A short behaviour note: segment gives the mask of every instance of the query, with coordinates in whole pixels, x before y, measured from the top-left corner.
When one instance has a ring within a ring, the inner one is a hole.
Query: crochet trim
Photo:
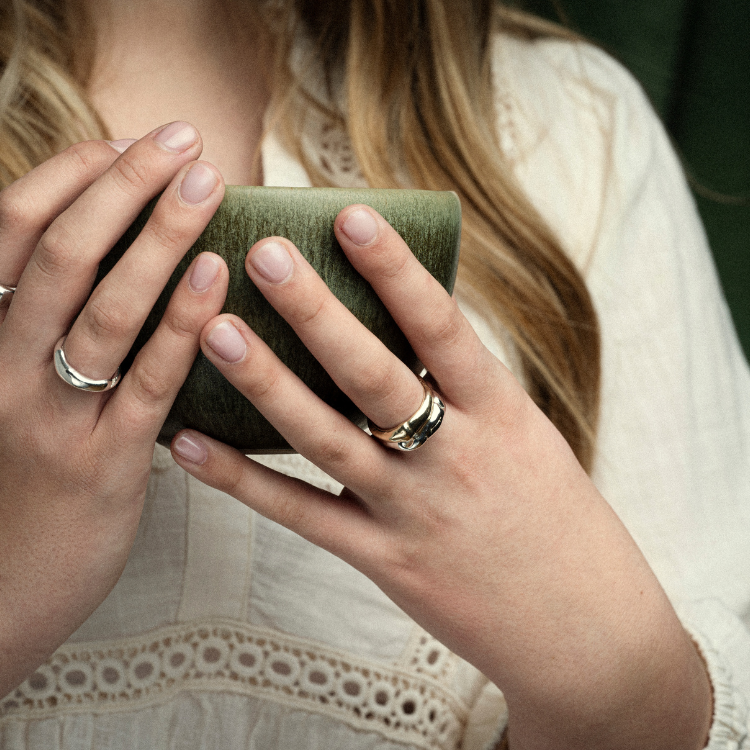
[[[456,749],[468,715],[468,707],[446,685],[454,671],[452,666],[457,657],[428,635],[420,635],[406,667],[361,660],[314,642],[232,621],[213,620],[167,627],[139,636],[115,641],[65,645],[0,704],[0,721],[39,719],[62,714],[130,711],[164,702],[185,690],[218,691],[240,694],[330,716],[357,729],[380,732],[384,737],[418,747]]]

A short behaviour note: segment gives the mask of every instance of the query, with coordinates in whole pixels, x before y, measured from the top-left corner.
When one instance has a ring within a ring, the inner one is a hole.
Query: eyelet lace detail
[[[354,155],[350,140],[344,129],[329,121],[321,121],[315,135],[317,146],[316,153],[319,166],[322,172],[328,176],[334,184],[344,187],[366,187],[367,183],[361,171]]]
[[[312,111],[307,114],[303,138],[303,147],[306,155],[313,163],[320,173],[326,177],[333,185],[346,188],[363,188],[369,186],[358,164],[347,132],[343,127],[321,112]]]
[[[225,691],[273,701],[297,708],[329,715],[357,729],[378,732],[391,739],[424,748],[456,748],[468,714],[468,708],[445,684],[456,656],[425,634],[409,658],[410,668],[349,659],[346,654],[309,641],[231,621],[215,621],[198,625],[193,623],[165,628],[147,635],[115,641],[65,645],[0,704],[0,719],[39,719],[66,713],[126,711],[164,702],[183,690]]]
[[[400,662],[407,671],[428,676],[437,680],[444,684],[450,684],[460,660],[448,648],[420,628],[415,627],[412,636],[410,645],[406,648],[404,657]]]

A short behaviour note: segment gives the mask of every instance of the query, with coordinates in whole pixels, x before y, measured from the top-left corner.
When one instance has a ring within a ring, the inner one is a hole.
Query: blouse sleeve
[[[638,84],[621,66],[595,47],[554,40],[524,41],[500,35],[495,41],[494,68],[501,146],[526,193],[585,276],[596,307],[602,334],[602,396],[598,451],[592,478],[641,548],[707,663],[714,690],[715,711],[709,750],[750,749],[747,706],[750,696],[750,373],[736,336],[699,218],[679,162],[660,123]]]

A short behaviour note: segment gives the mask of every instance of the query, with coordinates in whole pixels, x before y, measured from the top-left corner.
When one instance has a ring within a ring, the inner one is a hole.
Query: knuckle
[[[63,275],[71,271],[77,260],[76,244],[70,233],[62,222],[56,220],[42,236],[37,244],[36,251],[33,256],[36,264],[45,275],[52,277]]]
[[[23,176],[0,192],[0,228],[21,233],[26,233],[40,230],[51,218],[41,201],[30,193],[30,184]],[[56,173],[63,183],[73,183],[82,188],[93,182],[111,162],[115,152],[101,141],[85,141],[69,146],[53,159],[57,162]]]
[[[300,300],[295,308],[291,310],[288,317],[293,327],[308,327],[316,324],[321,318],[327,307],[328,296],[324,295],[317,295],[317,294],[308,299],[304,299]]]
[[[221,456],[220,460],[220,470],[211,473],[217,483],[215,485],[217,489],[233,497],[239,498],[248,495],[247,478],[243,461],[234,457],[228,457]],[[209,460],[213,463],[222,452],[212,454]]]
[[[157,245],[166,249],[172,249],[178,246],[183,247],[188,233],[183,225],[167,222],[162,219],[160,220],[153,220],[148,222],[144,228],[142,236],[145,234],[148,239]]]
[[[264,400],[272,396],[273,392],[277,389],[280,383],[280,374],[269,367],[261,367],[254,371],[246,384],[247,389],[257,400]]]
[[[365,366],[360,376],[359,389],[363,392],[376,394],[386,400],[395,392],[398,390],[399,381],[397,369],[397,362],[389,358],[388,360],[377,365]]]
[[[105,145],[100,141],[83,141],[67,147],[61,154],[81,179],[92,178],[100,173],[104,167],[110,163],[116,154],[110,147],[106,145],[106,151],[101,147]],[[106,163],[104,157],[105,152],[107,156]]]
[[[142,158],[140,158],[134,153],[125,158],[118,160],[115,164],[112,174],[118,186],[130,195],[139,195],[151,186],[152,180],[151,171],[146,161]]]
[[[0,229],[18,234],[26,234],[37,229],[41,219],[34,212],[32,203],[26,199],[20,191],[12,186],[0,192]]]
[[[200,323],[193,318],[187,310],[177,308],[177,309],[168,310],[163,320],[165,325],[170,333],[182,339],[192,339],[197,338],[201,328]]]
[[[430,334],[430,338],[436,347],[443,348],[449,348],[461,337],[465,330],[465,320],[459,312],[456,304],[452,300],[446,305],[442,305],[437,309],[433,310],[433,314],[431,315],[432,323]]]
[[[127,319],[118,306],[109,296],[101,292],[95,291],[84,310],[83,322],[90,337],[97,341],[103,339],[115,339],[123,337],[129,330]]]
[[[378,248],[381,252],[371,252],[369,256],[372,262],[376,265],[378,274],[387,281],[400,280],[408,273],[409,267],[414,260],[414,257],[409,250],[394,254],[391,250],[389,243],[385,241],[381,241]]]
[[[329,467],[334,467],[347,465],[350,461],[351,455],[351,447],[345,438],[342,433],[329,433],[319,438],[320,441],[316,447],[316,457],[320,459],[322,466]]]
[[[139,363],[139,366],[131,368],[128,374],[130,381],[131,392],[138,401],[148,409],[165,401],[170,395],[169,385],[163,375],[144,363]]]

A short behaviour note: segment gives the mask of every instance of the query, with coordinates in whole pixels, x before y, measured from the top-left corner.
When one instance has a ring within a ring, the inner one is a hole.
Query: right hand
[[[120,153],[104,140],[73,145],[0,192],[0,284],[19,287],[0,315],[0,695],[7,694],[63,643],[109,593],[123,570],[138,527],[157,434],[198,352],[201,327],[222,309],[229,273],[220,257],[206,252],[194,261],[174,293],[162,321],[116,389],[103,393],[81,392],[63,382],[54,370],[53,349],[66,333],[65,352],[70,365],[91,378],[109,378],[127,354],[149,312],[181,258],[200,235],[223,198],[224,184],[218,169],[204,162],[195,163],[203,147],[198,132],[182,123],[155,130]],[[147,225],[119,262],[90,295],[99,263],[151,198],[164,191]],[[215,271],[213,283],[201,291]]]

